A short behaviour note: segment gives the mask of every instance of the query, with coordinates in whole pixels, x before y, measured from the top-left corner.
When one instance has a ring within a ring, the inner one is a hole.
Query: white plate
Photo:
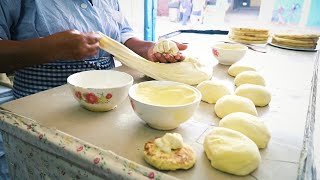
[[[278,45],[271,42],[267,43],[272,46],[284,49],[292,50],[301,51],[305,51],[314,52],[318,51],[318,48],[314,49],[306,48],[297,48],[284,46]]]

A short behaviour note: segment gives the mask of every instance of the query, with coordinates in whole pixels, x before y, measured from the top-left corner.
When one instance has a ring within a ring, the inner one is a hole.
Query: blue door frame
[[[155,29],[157,10],[157,0],[144,0],[144,40],[149,41],[155,41]]]

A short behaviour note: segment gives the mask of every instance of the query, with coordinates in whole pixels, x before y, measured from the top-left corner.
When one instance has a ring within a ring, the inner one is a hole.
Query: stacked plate
[[[229,36],[230,40],[241,43],[250,44],[263,44],[267,43],[269,36],[269,30],[267,29],[248,28],[233,27],[229,32]]]
[[[281,33],[277,34],[273,34],[272,37],[272,43],[277,45],[294,48],[309,49],[315,49],[317,45],[317,43],[319,39],[320,34],[293,33],[289,33],[285,34],[284,33],[280,34]]]

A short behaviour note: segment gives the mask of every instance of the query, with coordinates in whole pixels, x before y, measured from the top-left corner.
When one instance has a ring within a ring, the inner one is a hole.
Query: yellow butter
[[[158,86],[147,84],[143,84],[139,85],[136,91],[136,96],[137,100],[138,100],[145,103],[153,105],[168,106],[174,106],[188,104],[193,102],[196,98],[196,94],[193,89],[190,88],[184,85],[173,85],[162,87],[164,86]]]

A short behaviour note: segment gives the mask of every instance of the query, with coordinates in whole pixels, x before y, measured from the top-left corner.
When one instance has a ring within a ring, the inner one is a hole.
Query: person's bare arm
[[[98,52],[100,36],[94,33],[80,33],[79,31],[71,30],[57,33],[47,37],[30,40],[18,41],[4,40],[0,40],[0,72],[12,72],[13,70],[28,66],[50,62],[61,59],[75,60],[79,60],[89,56],[93,56]]]
[[[183,56],[180,54],[174,56],[167,54],[153,53],[153,48],[155,44],[156,43],[141,40],[137,38],[131,38],[125,42],[125,46],[126,46],[133,51],[146,59],[150,60],[150,61],[166,63],[171,62],[171,63],[178,62],[184,60],[184,56]],[[185,50],[187,47],[187,45],[183,44],[176,43],[180,51],[181,50]]]

